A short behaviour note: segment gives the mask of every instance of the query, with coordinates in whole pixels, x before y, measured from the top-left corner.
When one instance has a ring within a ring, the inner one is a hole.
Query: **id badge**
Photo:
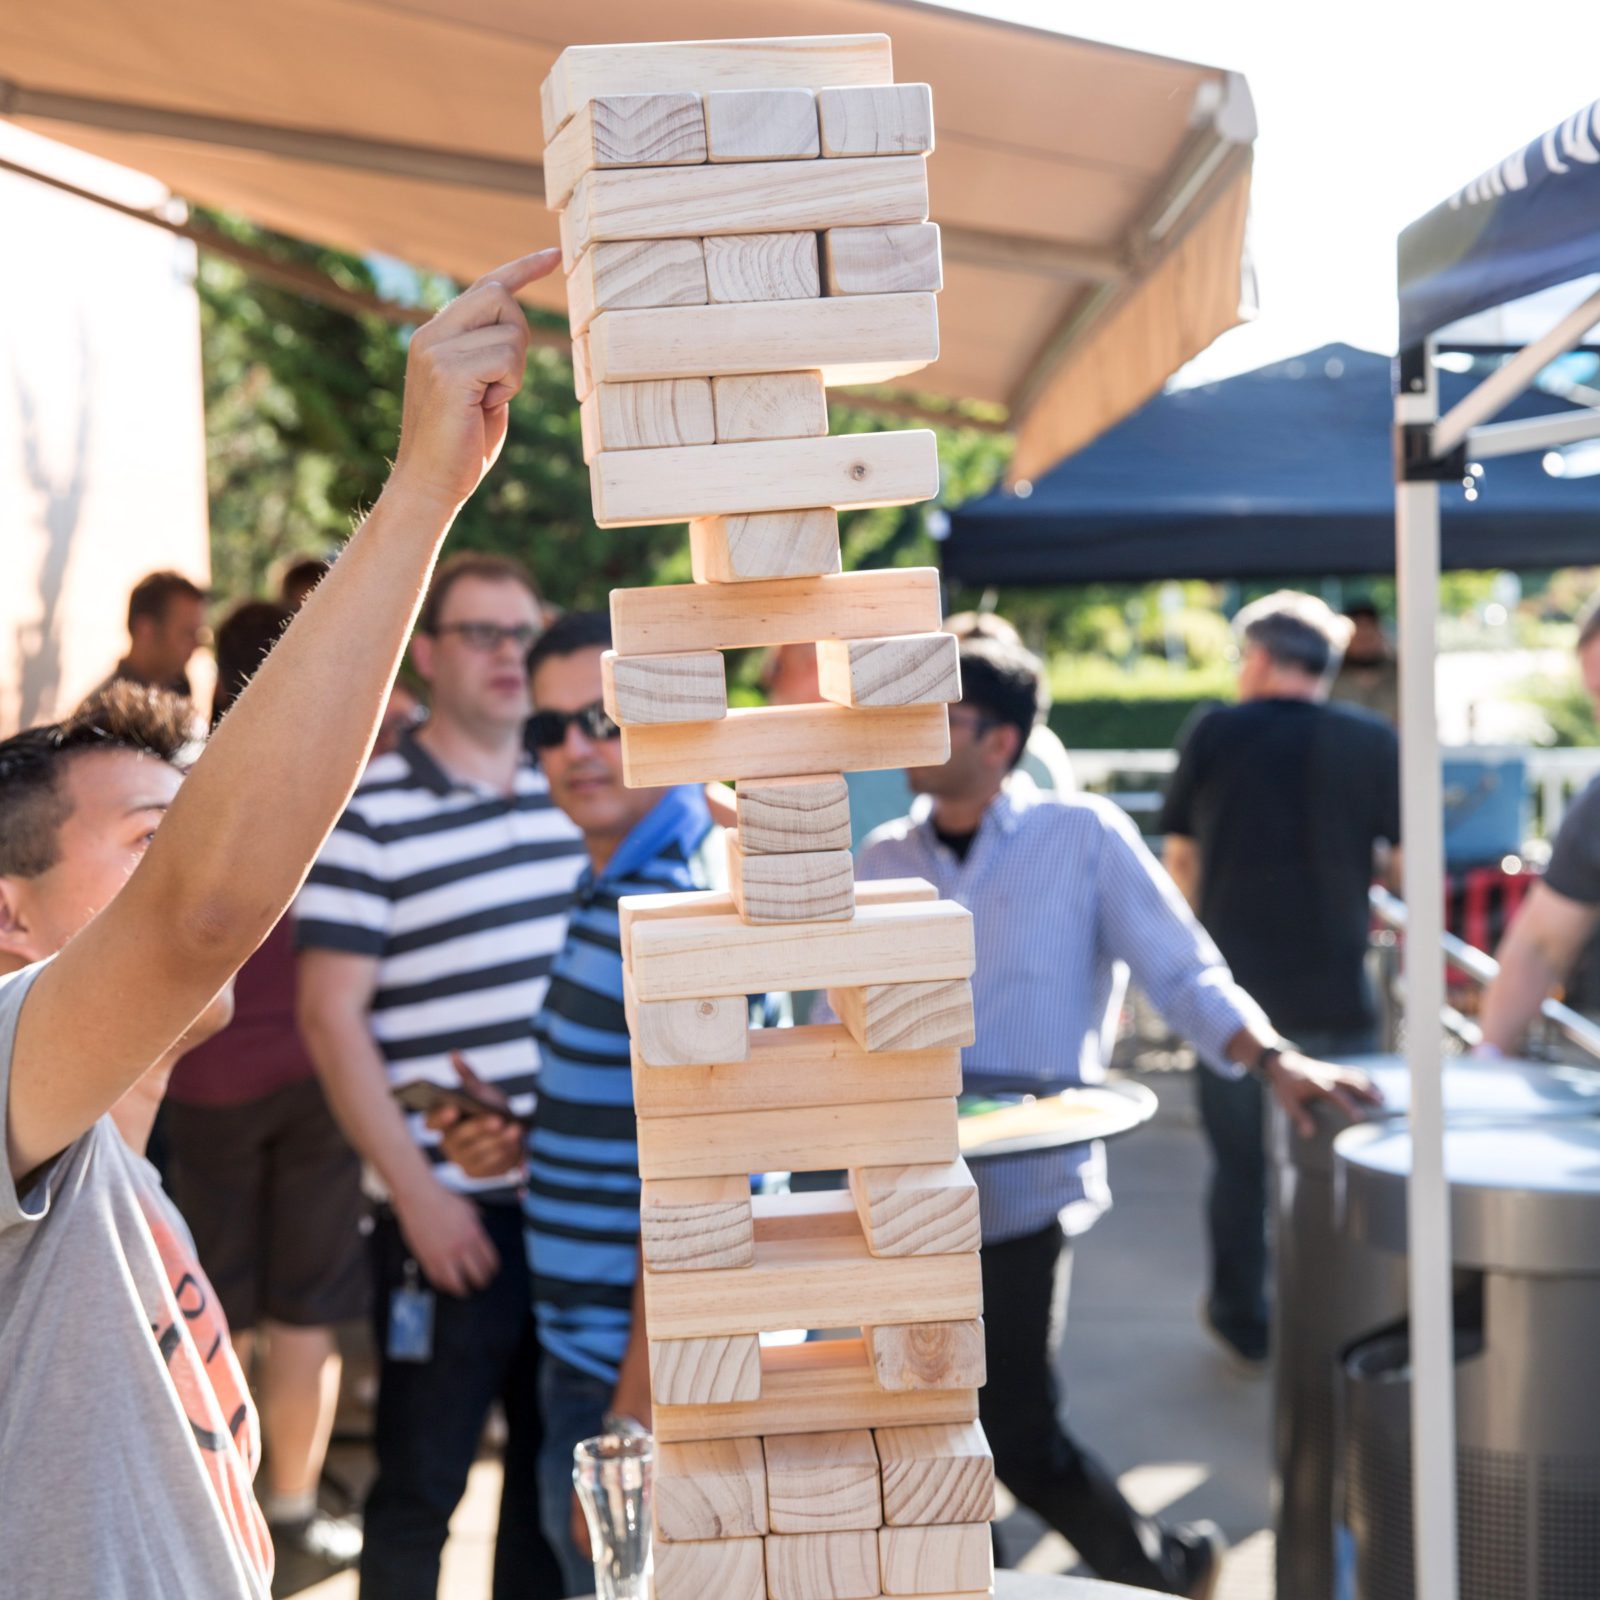
[[[407,1260],[404,1284],[390,1293],[386,1354],[388,1359],[399,1362],[426,1363],[432,1359],[435,1296],[432,1290],[423,1285],[416,1261]]]

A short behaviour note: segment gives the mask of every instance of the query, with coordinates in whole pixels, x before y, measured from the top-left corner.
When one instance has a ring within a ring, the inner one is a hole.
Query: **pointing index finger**
[[[502,265],[481,276],[471,287],[475,288],[490,282],[497,283],[513,293],[547,275],[554,270],[560,259],[560,247],[551,247],[522,256]]]

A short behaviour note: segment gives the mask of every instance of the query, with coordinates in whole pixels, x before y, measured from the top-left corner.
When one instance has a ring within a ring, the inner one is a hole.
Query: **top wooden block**
[[[594,168],[695,164],[707,160],[706,124],[700,101],[694,94],[604,95],[584,105],[545,151],[543,165],[547,207],[562,210],[583,173]]]
[[[549,143],[583,103],[599,95],[783,87],[818,89],[838,85],[885,85],[893,83],[892,47],[887,34],[859,34],[638,44],[572,46],[562,52],[540,89],[544,139]]]

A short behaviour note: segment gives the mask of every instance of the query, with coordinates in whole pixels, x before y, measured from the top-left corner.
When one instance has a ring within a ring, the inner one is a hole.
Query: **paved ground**
[[[1201,1210],[1206,1161],[1192,1109],[1192,1080],[1186,1072],[1147,1076],[1162,1103],[1154,1123],[1111,1148],[1111,1173],[1117,1208],[1077,1250],[1064,1369],[1076,1429],[1120,1475],[1130,1498],[1147,1510],[1181,1518],[1214,1517],[1234,1542],[1218,1600],[1272,1600],[1267,1384],[1237,1378],[1200,1334],[1194,1313],[1205,1275]],[[498,1492],[498,1469],[486,1460],[475,1471],[447,1550],[443,1600],[482,1600],[487,1595],[491,1537]],[[1069,1546],[1023,1511],[1003,1521],[1000,1534],[1006,1564],[1034,1572],[1070,1572],[1075,1561]],[[355,1600],[354,1578],[345,1577],[302,1591],[303,1600]]]

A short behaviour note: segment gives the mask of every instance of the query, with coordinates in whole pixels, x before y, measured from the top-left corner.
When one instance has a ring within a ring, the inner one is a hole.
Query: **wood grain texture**
[[[756,1401],[762,1394],[762,1364],[759,1342],[753,1334],[728,1337],[648,1340],[652,1396],[657,1405],[704,1406]]]
[[[816,95],[822,154],[828,158],[923,155],[935,149],[931,88],[926,84],[907,83],[877,86],[835,87],[822,90]]]
[[[883,1527],[878,1533],[882,1578],[882,1593],[889,1596],[920,1596],[948,1592],[975,1593],[989,1591],[993,1582],[993,1551],[990,1527],[987,1521],[963,1524]]]
[[[841,1238],[860,1238],[860,1224],[848,1191],[829,1190],[821,1191],[751,1196],[757,1242],[800,1239]]]
[[[918,706],[872,711],[809,704],[733,709],[724,721],[672,727],[639,727],[622,730],[622,750],[625,782],[635,788],[785,775],[797,767],[811,768],[831,762],[853,771],[940,765],[949,758],[949,737],[946,707]]]
[[[637,1131],[641,1175],[653,1178],[716,1176],[730,1170],[767,1171],[824,1171],[859,1163],[931,1163],[953,1159],[958,1145],[954,1101],[933,1097],[915,1100],[857,1101],[827,1106],[777,1107],[754,1110],[640,1118]],[[861,1322],[813,1322],[803,1316],[799,1321],[773,1323],[775,1329],[799,1326],[859,1326]],[[867,1321],[938,1320],[912,1310],[905,1318],[881,1313]]]
[[[633,1072],[635,1108],[639,1118],[682,1117],[907,1100],[934,1100],[959,1093],[960,1086],[960,1051],[950,1049],[867,1055],[839,1026],[819,1024],[790,1029],[749,1031],[747,1059],[704,1065],[680,1064],[667,1071],[644,1063],[635,1034]]]
[[[703,243],[697,239],[679,240],[625,241],[599,244],[584,253],[567,279],[569,325],[574,337],[586,330],[594,317],[607,310],[660,308],[707,304],[708,294]]]
[[[731,1439],[677,1444],[657,1444],[653,1504],[655,1537],[661,1541],[676,1542],[760,1536],[769,1532],[765,1457],[759,1440]]]
[[[709,301],[714,304],[795,300],[814,298],[821,294],[820,259],[816,232],[802,232],[713,236],[704,241]]]
[[[856,508],[913,503],[938,494],[939,472],[935,435],[927,429],[908,432],[601,452],[591,462],[591,497],[595,522],[607,528],[675,522],[742,511],[779,511],[824,506]]]
[[[817,655],[819,688],[822,698],[841,705],[867,707],[956,702],[961,696],[958,640],[951,634],[936,631],[899,637],[819,642]]]
[[[882,1525],[882,1506],[878,1458],[870,1430],[863,1428],[824,1433],[780,1435],[764,1441],[771,1532],[784,1534],[852,1530],[874,1530]]]
[[[743,996],[703,997],[640,1004],[632,993],[631,979],[625,970],[624,983],[626,1013],[634,1059],[650,1069],[678,1069],[703,1065],[743,1063],[749,1053],[749,1029],[748,1004]]]
[[[741,1172],[732,1176],[668,1180],[645,1180],[641,1197],[641,1247],[645,1264],[654,1272],[737,1268],[753,1263],[755,1238],[749,1176]]]
[[[592,170],[579,180],[563,215],[569,219],[568,244],[579,254],[596,241],[812,230],[843,226],[925,221],[929,215],[926,160],[919,156],[868,159]]]
[[[735,787],[739,849],[747,855],[850,850],[851,838],[848,787],[841,774],[746,780]]]
[[[734,583],[837,574],[842,565],[837,511],[832,508],[811,508],[800,510],[694,519],[690,524],[691,569],[695,583]]]
[[[608,715],[621,726],[693,723],[722,718],[728,713],[724,658],[718,650],[620,658],[612,650],[602,654],[603,701]]]
[[[558,212],[564,208],[580,177],[590,169],[702,163],[707,159],[706,125],[699,96],[683,92],[599,96],[585,104],[547,146],[542,159],[547,207]]]
[[[601,94],[646,93],[690,87],[697,91],[788,86],[818,89],[830,85],[885,84],[893,83],[892,52],[887,34],[850,34],[842,35],[568,47],[557,58],[539,93],[544,137],[547,144],[583,102]]]
[[[862,986],[829,989],[829,1002],[844,1027],[868,1051],[921,1049],[945,1046],[965,1047],[975,1042],[975,1018],[970,980],[950,980],[933,982]]]
[[[821,152],[817,99],[810,89],[791,87],[711,91],[704,100],[705,143],[709,160],[716,163],[815,159]]]
[[[630,943],[634,986],[640,1000],[663,1000],[721,993],[751,994],[840,984],[853,976],[867,983],[909,981],[919,972],[943,979],[970,976],[974,959],[971,912],[954,902],[873,903],[862,899],[852,921],[809,925],[748,926],[736,916],[702,916],[637,922],[632,929]]]
[[[766,1542],[767,1581],[769,1600],[872,1600],[881,1594],[877,1533],[870,1530],[768,1535]]]
[[[977,1417],[977,1390],[886,1393],[878,1388],[859,1338],[764,1349],[761,1356],[761,1398],[746,1402],[706,1405],[670,1405],[657,1400],[653,1413],[653,1431],[659,1443],[825,1431],[856,1427],[893,1428],[968,1421]]]
[[[975,1419],[961,1422],[878,1428],[874,1435],[881,1462],[886,1523],[891,1526],[985,1523],[993,1519],[995,1474],[992,1454],[982,1428]]]
[[[829,295],[877,295],[916,292],[937,293],[943,286],[940,232],[936,223],[917,223],[869,227],[827,229],[821,236],[826,289]]]
[[[746,584],[731,588],[695,584],[612,590],[611,611],[615,649],[621,657],[710,649],[720,650],[937,630],[940,613],[939,571],[935,568],[899,568],[838,574],[807,580]],[[823,770],[842,770],[837,762]],[[791,766],[786,775],[805,769]]]
[[[603,452],[712,444],[715,440],[714,414],[709,379],[678,379],[663,381],[598,385],[580,405],[581,437],[585,461],[591,463]]]
[[[734,830],[727,835],[729,881],[738,915],[751,924],[789,922],[849,920],[855,912],[854,860],[849,849],[746,855]]]
[[[764,1542],[761,1538],[738,1538],[709,1541],[664,1542],[654,1553],[653,1600],[707,1600],[714,1595],[719,1600],[767,1600]]]
[[[929,1389],[980,1388],[986,1383],[987,1367],[982,1318],[950,1322],[872,1325],[863,1328],[863,1335],[880,1387],[890,1391]]]
[[[826,391],[820,372],[791,372],[722,377],[711,382],[717,442],[725,443],[781,438],[819,437],[828,434]]]
[[[853,1168],[849,1175],[850,1188],[869,1249],[878,1256],[973,1253],[980,1247],[978,1190],[967,1163],[959,1158],[947,1163]]]
[[[612,310],[598,315],[589,327],[594,374],[598,381],[621,382],[692,376],[746,375],[777,371],[821,371],[828,385],[882,383],[916,372],[939,357],[937,302],[932,294],[913,293],[687,306],[664,309]]]
[[[586,332],[574,340],[571,347],[575,394],[580,403],[592,392],[594,381],[589,338]]]
[[[619,925],[625,960],[631,960],[633,929],[643,923],[657,921],[677,921],[692,917],[725,917],[733,915],[735,910],[730,892],[723,890],[691,890],[621,897],[619,904]],[[857,886],[858,905],[880,905],[935,902],[940,897],[933,885],[918,877],[864,881]]]

